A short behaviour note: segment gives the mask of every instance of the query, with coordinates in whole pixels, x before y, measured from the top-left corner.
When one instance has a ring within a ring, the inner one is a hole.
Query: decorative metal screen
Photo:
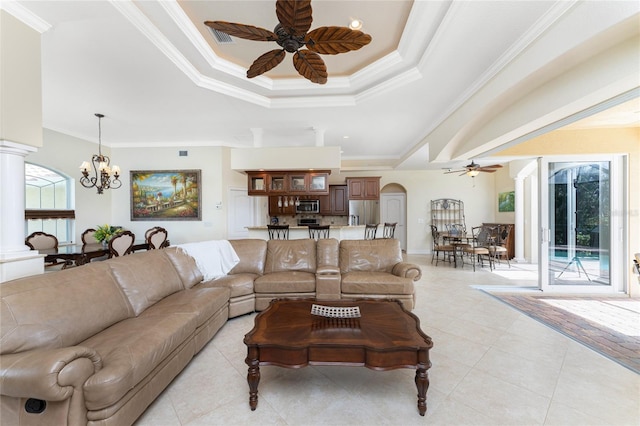
[[[438,232],[455,232],[466,233],[466,225],[464,211],[464,204],[461,200],[445,199],[439,199],[435,200],[431,200],[431,224],[437,227]]]

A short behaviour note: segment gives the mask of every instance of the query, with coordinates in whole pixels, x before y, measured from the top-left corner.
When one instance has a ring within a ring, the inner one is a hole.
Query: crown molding
[[[22,22],[41,34],[49,30],[53,26],[42,19],[20,4],[13,0],[0,0],[0,10],[4,10]]]

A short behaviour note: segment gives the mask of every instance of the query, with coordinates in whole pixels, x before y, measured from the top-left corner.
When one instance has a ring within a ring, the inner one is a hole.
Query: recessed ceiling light
[[[349,24],[349,28],[353,29],[354,30],[360,30],[362,27],[362,21],[358,19],[351,19],[350,23]]]
[[[343,136],[343,139],[349,139],[349,137],[350,136],[347,135]]]

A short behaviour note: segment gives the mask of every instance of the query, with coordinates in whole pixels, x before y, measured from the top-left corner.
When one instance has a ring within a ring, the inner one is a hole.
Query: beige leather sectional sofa
[[[135,420],[231,317],[265,309],[271,299],[278,297],[316,297],[323,300],[352,299],[367,297],[400,299],[408,310],[414,307],[413,281],[420,278],[420,267],[403,262],[398,240],[340,241],[330,239],[281,241],[237,240],[230,242],[241,260],[227,276],[204,282],[194,259],[177,248],[150,251],[47,274],[24,278],[0,284],[0,399],[3,425],[52,424],[127,425]]]

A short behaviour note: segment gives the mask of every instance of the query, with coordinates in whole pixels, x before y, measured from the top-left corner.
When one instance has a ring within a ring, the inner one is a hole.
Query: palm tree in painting
[[[184,193],[183,194],[183,198],[186,202],[187,192],[187,176],[184,172],[181,176],[183,188]]]
[[[176,175],[172,175],[171,178],[171,182],[174,188],[174,197],[177,193],[177,188],[178,178]]]

